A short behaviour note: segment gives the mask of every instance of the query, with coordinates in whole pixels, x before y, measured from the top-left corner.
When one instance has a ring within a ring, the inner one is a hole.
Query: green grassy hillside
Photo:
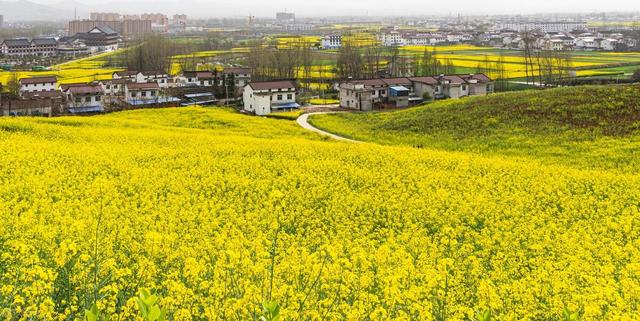
[[[491,96],[442,101],[415,108],[393,112],[320,115],[311,117],[311,122],[318,127],[351,138],[385,144],[397,144],[454,151],[464,151],[494,156],[522,157],[528,160],[534,159],[542,162],[598,169],[616,169],[626,171],[638,171],[640,151],[640,86],[589,86],[491,95]]]

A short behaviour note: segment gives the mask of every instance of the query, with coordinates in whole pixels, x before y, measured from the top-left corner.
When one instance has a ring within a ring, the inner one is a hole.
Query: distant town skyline
[[[338,16],[402,16],[462,14],[524,14],[547,13],[584,13],[606,11],[614,12],[633,11],[640,10],[640,1],[618,0],[603,1],[589,0],[567,0],[559,1],[549,0],[525,1],[487,0],[483,1],[461,0],[457,1],[455,6],[450,6],[442,2],[426,2],[422,0],[406,0],[397,6],[390,6],[388,1],[376,0],[353,0],[349,1],[335,0],[312,1],[284,0],[265,1],[261,0],[246,0],[241,3],[234,0],[218,0],[214,2],[205,0],[143,0],[134,2],[121,0],[87,0],[71,1],[49,0],[31,0],[36,3],[53,6],[68,7],[76,6],[83,10],[105,10],[123,12],[161,12],[169,14],[183,12],[195,17],[238,17],[250,14],[259,17],[271,17],[278,11],[287,11],[295,13],[301,17]]]

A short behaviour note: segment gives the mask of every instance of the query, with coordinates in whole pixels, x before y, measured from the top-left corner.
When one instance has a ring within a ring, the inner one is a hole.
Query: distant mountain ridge
[[[54,6],[45,5],[26,0],[21,0],[19,1],[0,1],[0,15],[4,15],[4,20],[8,22],[25,21],[58,21],[67,20],[73,18],[73,10],[65,9]]]
[[[70,20],[76,17],[80,19],[89,19],[89,12],[117,12],[125,14],[136,14],[148,12],[159,12],[171,16],[175,14],[186,14],[191,17],[210,17],[233,12],[232,16],[244,17],[244,13],[238,14],[235,2],[231,0],[215,0],[215,10],[205,8],[203,2],[192,0],[139,0],[135,1],[117,0],[107,1],[96,4],[86,4],[82,1],[71,0],[67,1],[60,1],[54,4],[42,4],[28,0],[0,0],[0,15],[4,15],[4,20],[8,22],[51,21],[57,22]],[[245,13],[249,15],[249,9]]]

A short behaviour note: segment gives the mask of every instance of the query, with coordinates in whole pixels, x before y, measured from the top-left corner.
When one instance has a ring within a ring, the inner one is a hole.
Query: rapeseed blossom
[[[579,311],[586,320],[635,320],[640,298],[639,177],[632,175],[543,164],[524,164],[507,159],[423,149],[334,142],[303,131],[290,121],[250,117],[219,109],[188,108],[134,111],[90,118],[0,118],[0,317],[4,320],[77,320],[92,303],[117,320],[134,320],[137,310],[134,298],[142,287],[158,292],[172,320],[257,320],[266,301],[279,302],[283,320],[468,320],[479,311],[490,310],[498,320],[556,319],[567,309]]]

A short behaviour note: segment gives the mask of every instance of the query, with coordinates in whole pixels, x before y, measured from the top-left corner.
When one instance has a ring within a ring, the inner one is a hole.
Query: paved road
[[[297,120],[297,123],[302,127],[306,129],[337,140],[355,143],[359,143],[361,142],[333,134],[317,128],[310,124],[308,121],[309,116],[313,115],[324,114],[332,114],[338,112],[318,112],[316,113],[310,113],[301,115]]]

